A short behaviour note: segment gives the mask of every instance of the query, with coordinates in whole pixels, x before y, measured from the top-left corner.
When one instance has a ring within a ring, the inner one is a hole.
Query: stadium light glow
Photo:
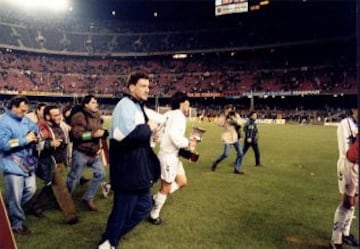
[[[187,58],[187,54],[175,54],[171,57],[173,57],[173,59],[183,59]]]
[[[19,8],[32,9],[38,10],[39,9],[58,11],[60,11],[65,10],[69,8],[69,4],[68,0],[30,0],[32,1],[26,0],[6,0],[6,2],[10,4],[15,5]]]

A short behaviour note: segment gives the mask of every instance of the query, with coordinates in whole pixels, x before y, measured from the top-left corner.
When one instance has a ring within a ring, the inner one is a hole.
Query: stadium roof
[[[230,25],[244,23],[250,29],[255,28],[261,24],[265,24],[271,28],[271,24],[276,26],[306,23],[314,23],[317,27],[321,26],[322,29],[332,29],[332,25],[339,26],[349,26],[346,28],[355,30],[356,4],[356,0],[247,0],[250,6],[260,5],[258,10],[251,10],[246,13],[233,14],[220,16],[215,16],[215,0],[66,0],[70,5],[68,13],[64,13],[64,17],[68,16],[78,18],[110,20],[135,21],[145,21],[150,24],[178,22],[187,24],[215,22],[226,23]],[[0,5],[2,1],[15,2],[10,0],[0,0]],[[259,4],[266,1],[269,4],[263,5]],[[41,18],[41,13],[36,15]],[[313,28],[307,25],[307,29]],[[43,16],[48,13],[42,13]]]
[[[190,49],[200,51],[205,48],[247,49],[267,45],[279,45],[284,46],[294,42],[302,44],[309,42],[346,40],[355,41],[356,21],[356,0],[267,0],[268,4],[255,11],[221,16],[215,16],[215,0],[146,0],[68,0],[72,10],[68,12],[61,12],[56,15],[42,11],[31,11],[21,16],[21,8],[13,10],[18,15],[12,15],[11,8],[8,14],[5,7],[0,10],[0,19],[3,12],[5,22],[16,25],[28,22],[30,27],[39,29],[43,33],[31,40],[31,31],[18,26],[14,29],[25,34],[30,31],[29,35],[20,35],[20,37],[30,37],[29,41],[24,39],[25,48],[42,48],[62,51],[63,47],[70,51],[87,51],[93,47],[109,49],[113,52],[143,51],[143,45],[152,48],[151,52],[164,50],[170,45],[170,50],[182,51]],[[13,35],[13,30],[5,25],[3,34],[8,33],[8,40],[3,36],[4,44],[18,44]],[[61,37],[66,33],[67,37],[61,40],[65,42],[54,48],[50,45],[59,43],[58,35],[51,35],[52,30],[58,30],[59,26],[61,31]],[[57,40],[45,44],[40,44],[44,39],[53,37]],[[250,6],[262,0],[248,0]],[[97,21],[96,19],[107,20],[122,20],[119,22]],[[173,46],[173,42],[179,41],[179,47]],[[84,16],[85,20],[73,20],[79,18]],[[118,33],[127,39],[118,38]],[[0,0],[0,6],[2,1],[13,1],[11,0]],[[83,44],[91,44],[88,48]],[[131,21],[141,21],[135,24]],[[48,30],[48,26],[55,27]]]
[[[280,16],[301,16],[310,17],[311,15],[326,16],[332,16],[332,18],[355,17],[355,0],[269,0],[269,4],[257,11],[250,11],[249,13],[230,15],[223,17],[215,17],[215,0],[121,0],[79,0],[73,1],[74,9],[78,9],[80,15],[89,17],[111,18],[127,20],[151,20],[156,19],[162,21],[176,20],[179,21],[190,21],[199,20],[199,21],[219,19],[227,19],[231,20],[241,18],[245,18],[250,15],[254,15],[254,12],[258,15],[275,20]],[[261,0],[248,0],[250,5],[258,4]],[[114,9],[116,15],[111,15]],[[154,16],[154,12],[157,12],[157,16]]]

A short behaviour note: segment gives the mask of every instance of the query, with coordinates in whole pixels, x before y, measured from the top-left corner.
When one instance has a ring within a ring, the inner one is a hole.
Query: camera
[[[37,132],[33,131],[29,131],[26,135],[31,134],[29,133],[33,133],[35,136],[36,138],[37,139],[32,141],[28,144],[32,144],[31,145],[39,143],[40,141],[39,137]]]
[[[107,131],[105,128],[104,133],[102,137],[103,138],[107,138],[109,135],[108,129]]]
[[[67,145],[65,142],[61,142],[59,146],[57,147],[60,149],[64,149],[68,146]]]

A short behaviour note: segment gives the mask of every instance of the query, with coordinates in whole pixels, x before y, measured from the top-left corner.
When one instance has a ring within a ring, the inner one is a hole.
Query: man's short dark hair
[[[233,109],[233,105],[232,104],[228,104],[224,106],[224,110],[231,109]]]
[[[149,79],[149,76],[147,74],[139,72],[134,73],[130,74],[127,80],[127,86],[130,87],[130,85],[136,85],[139,79]]]
[[[43,115],[46,120],[46,115],[50,115],[50,111],[54,109],[59,109],[57,106],[53,105],[47,105],[44,109],[43,111]]]
[[[66,114],[70,109],[70,112],[73,107],[73,106],[69,104],[65,106],[64,106],[62,110],[62,114],[64,117],[65,118],[66,118]]]
[[[250,118],[252,115],[256,113],[256,111],[252,111],[248,114],[248,118]]]
[[[176,92],[171,98],[171,104],[170,102],[171,108],[172,110],[176,110],[176,109],[180,108],[180,104],[186,101],[187,100],[189,100],[189,98],[186,93],[182,92]]]
[[[26,103],[24,104],[29,104],[29,100],[24,96],[18,95],[19,96],[15,96],[10,99],[7,105],[8,110],[9,109],[12,109],[12,107],[19,107],[22,102]]]
[[[46,106],[46,104],[42,102],[40,103],[36,106],[36,110],[39,110],[37,111],[41,110],[42,107]]]
[[[90,94],[91,95],[87,95],[82,98],[81,103],[82,106],[86,106],[84,105],[87,104],[92,100],[90,99],[94,99],[92,98],[96,99],[96,98],[95,96]]]

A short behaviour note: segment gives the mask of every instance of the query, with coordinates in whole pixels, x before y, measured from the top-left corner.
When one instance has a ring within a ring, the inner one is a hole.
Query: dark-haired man
[[[253,150],[255,157],[255,166],[258,167],[262,166],[260,159],[260,152],[258,142],[258,130],[256,122],[257,117],[257,113],[255,111],[251,111],[248,116],[248,120],[246,122],[244,126],[244,132],[245,136],[244,141],[243,155],[245,156],[246,153],[251,146]]]
[[[158,154],[158,157],[160,161],[161,169],[161,186],[159,192],[154,197],[154,205],[150,214],[149,220],[152,224],[157,225],[161,224],[160,212],[166,201],[168,195],[183,187],[187,184],[187,179],[183,165],[179,158],[178,154],[180,148],[190,148],[195,149],[196,143],[195,137],[185,138],[186,124],[186,116],[188,116],[190,109],[190,104],[189,99],[185,93],[177,92],[171,98],[171,111],[169,111],[164,115],[166,120],[161,131],[160,138],[160,150]]]
[[[81,178],[84,167],[86,166],[91,168],[93,172],[93,177],[89,184],[89,187],[82,197],[82,201],[90,211],[97,211],[97,208],[94,202],[94,198],[99,187],[100,187],[101,183],[105,176],[104,168],[98,152],[100,151],[100,139],[107,136],[107,132],[102,126],[98,102],[95,96],[91,95],[86,95],[81,102],[81,108],[74,113],[73,114],[70,119],[71,131],[70,131],[73,143],[72,166],[67,178],[67,186],[70,192],[73,193]]]
[[[106,229],[98,246],[98,249],[109,249],[116,248],[122,236],[130,231],[141,221],[147,217],[152,205],[152,200],[150,190],[153,183],[160,176],[160,166],[157,158],[150,145],[151,135],[158,129],[158,124],[154,121],[149,119],[145,113],[143,103],[148,99],[150,82],[148,76],[142,73],[135,73],[130,75],[127,83],[130,95],[127,95],[118,102],[113,112],[110,133],[110,176],[111,186],[114,193],[113,204],[112,210],[107,223]]]
[[[46,184],[36,197],[32,205],[32,210],[35,215],[41,217],[44,210],[50,198],[54,195],[57,203],[65,218],[65,222],[68,224],[74,224],[78,222],[78,217],[75,211],[75,207],[71,196],[66,186],[65,182],[66,164],[69,140],[69,133],[65,123],[62,122],[61,112],[59,108],[53,105],[45,106],[43,113],[45,122],[40,122],[38,123],[42,140],[39,152],[39,165],[36,171],[37,175],[44,180]]]
[[[25,116],[29,109],[29,102],[27,98],[23,96],[15,96],[9,102],[6,111],[0,118],[0,170],[4,175],[4,180],[6,196],[6,204],[8,213],[12,228],[15,234],[26,235],[30,234],[30,231],[25,224],[25,215],[23,207],[33,196],[36,190],[35,176],[34,171],[37,165],[37,161],[34,154],[35,144],[38,140],[39,129],[35,123]]]
[[[42,103],[38,103],[36,107],[34,112],[27,113],[26,116],[30,118],[33,122],[37,123],[39,120],[43,120],[43,111],[46,105],[45,103],[41,102]]]

